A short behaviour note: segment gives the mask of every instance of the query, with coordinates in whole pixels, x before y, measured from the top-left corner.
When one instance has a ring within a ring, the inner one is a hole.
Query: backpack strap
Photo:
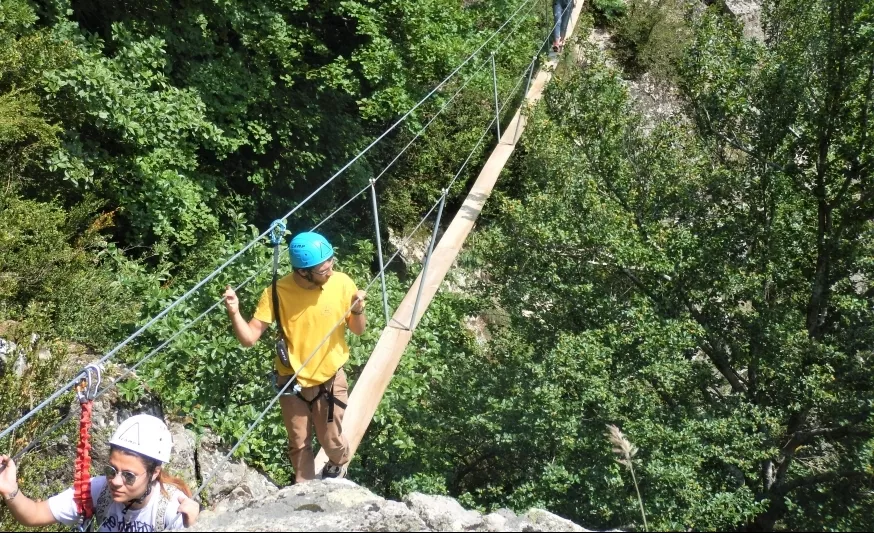
[[[96,504],[94,516],[96,517],[95,526],[95,531],[99,531],[108,517],[108,510],[112,502],[109,484],[109,480],[108,479],[104,487],[101,491]]]
[[[165,487],[167,494],[166,496],[163,491],[159,491],[160,499],[158,504],[154,527],[154,532],[162,532],[166,530],[166,512],[169,504],[180,491],[175,486],[169,485]]]
[[[325,395],[328,405],[327,422],[331,424],[334,420],[334,408],[335,404],[339,406],[343,409],[347,409],[347,404],[337,399],[333,394],[334,386],[334,382],[336,378],[336,373],[331,379],[330,388],[326,388],[323,383],[321,386],[321,393]]]

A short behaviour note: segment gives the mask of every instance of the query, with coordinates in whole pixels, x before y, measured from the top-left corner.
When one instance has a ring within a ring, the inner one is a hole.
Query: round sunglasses
[[[110,465],[106,465],[104,468],[104,474],[108,481],[114,480],[116,476],[120,474],[122,477],[124,485],[133,486],[136,482],[138,478],[145,474],[145,473],[137,475],[132,472],[124,470],[119,471],[114,467]]]

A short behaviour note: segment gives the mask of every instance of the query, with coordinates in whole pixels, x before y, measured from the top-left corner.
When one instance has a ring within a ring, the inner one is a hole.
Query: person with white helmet
[[[329,458],[321,473],[322,477],[344,477],[349,459],[349,444],[342,430],[342,421],[348,395],[347,381],[343,368],[349,357],[349,348],[345,339],[345,328],[360,336],[366,329],[365,291],[358,290],[353,280],[343,273],[334,271],[334,249],[324,236],[314,232],[304,232],[295,236],[289,244],[292,273],[279,279],[274,274],[274,284],[264,290],[252,319],[247,322],[239,311],[239,298],[229,285],[224,293],[226,307],[236,336],[243,346],[253,346],[275,320],[278,325],[277,355],[274,363],[278,387],[285,386],[296,372],[299,387],[288,385],[288,393],[280,398],[282,417],[289,437],[288,454],[298,483],[316,478],[310,427],[315,427],[316,437]]]
[[[110,455],[104,470],[104,476],[91,477],[91,494],[94,507],[95,531],[162,531],[192,526],[199,516],[199,504],[191,498],[191,491],[182,480],[169,476],[162,465],[171,459],[172,437],[165,423],[156,417],[148,415],[135,415],[122,422],[109,441]],[[59,523],[70,526],[80,525],[73,487],[44,501],[34,501],[21,493],[17,481],[17,467],[9,456],[0,456],[0,466],[6,466],[0,473],[0,495],[14,518],[24,526],[37,527]]]

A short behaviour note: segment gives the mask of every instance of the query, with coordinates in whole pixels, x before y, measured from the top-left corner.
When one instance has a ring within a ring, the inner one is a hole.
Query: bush
[[[603,25],[612,26],[626,14],[627,8],[626,0],[593,0],[590,5],[591,10],[598,25]]]
[[[137,264],[124,259],[115,247],[102,239],[101,230],[111,224],[112,214],[91,215],[96,206],[88,201],[68,212],[54,203],[23,199],[14,194],[1,194],[0,202],[0,249],[4,250],[0,258],[0,320],[11,319],[29,324],[37,332],[97,346],[110,342],[123,327],[134,324],[139,317],[139,289],[148,278],[139,271]]]
[[[667,81],[674,79],[677,64],[682,55],[691,36],[691,30],[689,12],[691,8],[685,0],[629,0],[626,14],[616,26],[615,40],[617,53],[627,73],[634,75],[649,71],[656,79]]]

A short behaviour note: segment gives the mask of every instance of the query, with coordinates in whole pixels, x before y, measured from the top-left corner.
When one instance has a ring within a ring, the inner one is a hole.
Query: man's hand
[[[226,308],[229,316],[236,316],[239,312],[239,301],[238,297],[233,289],[230,285],[227,285],[224,293],[225,303]]]
[[[183,516],[183,523],[186,528],[193,526],[196,522],[199,516],[200,510],[200,506],[198,502],[188,497],[184,494],[180,494],[178,497],[179,507],[179,511]]]
[[[352,299],[352,305],[351,309],[352,313],[357,315],[363,312],[365,307],[366,291],[362,290],[358,290]]]

